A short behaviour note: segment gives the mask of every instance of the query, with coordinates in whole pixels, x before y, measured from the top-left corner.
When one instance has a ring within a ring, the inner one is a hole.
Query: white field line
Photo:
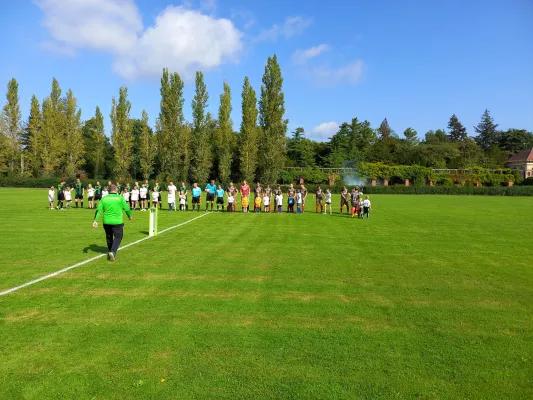
[[[75,268],[79,267],[86,264],[103,257],[107,257],[107,253],[96,256],[67,267],[57,271],[25,283],[19,286],[14,287],[1,292],[0,291],[0,296],[3,296],[50,278],[51,278]],[[194,221],[205,216],[211,213],[204,213],[194,218],[174,226],[165,229],[158,232],[160,234],[182,226]],[[154,237],[146,236],[146,237],[125,245],[119,248],[118,251],[123,250],[129,247],[137,244]]]

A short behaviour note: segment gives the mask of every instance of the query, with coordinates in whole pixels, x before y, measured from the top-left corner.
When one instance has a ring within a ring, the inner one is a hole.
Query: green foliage
[[[466,130],[455,114],[453,114],[450,119],[448,125],[449,132],[449,136],[450,140],[454,142],[458,142],[463,141],[467,139],[467,134]]]
[[[500,132],[497,131],[498,124],[495,124],[493,119],[490,114],[490,112],[486,109],[483,114],[482,118],[480,122],[475,128],[475,130],[478,135],[475,140],[482,150],[489,151],[491,147],[498,144],[500,140]]]
[[[78,107],[76,98],[74,98],[72,91],[69,89],[64,101],[65,105],[64,109],[65,113],[64,121],[65,123],[65,162],[64,171],[66,176],[71,177],[75,175],[84,162],[85,148],[82,132],[81,111]]]
[[[132,133],[132,127],[130,117],[131,104],[127,98],[127,87],[121,87],[119,93],[119,98],[118,103],[114,96],[112,102],[112,110],[110,116],[112,124],[112,139],[114,150],[114,159],[115,161],[114,176],[120,180],[126,178],[129,174],[130,167],[133,161],[133,149],[134,139]]]
[[[236,143],[236,138],[233,131],[233,123],[231,119],[231,113],[232,109],[231,100],[231,91],[227,82],[224,82],[223,92],[220,96],[220,103],[218,115],[218,126],[216,129],[216,155],[218,159],[218,177],[223,182],[228,182],[231,174],[231,168],[234,150]]]
[[[2,124],[4,132],[2,132],[7,140],[5,140],[6,145],[5,155],[10,173],[14,174],[17,170],[20,174],[24,174],[24,165],[22,149],[22,119],[19,101],[18,88],[17,80],[13,78],[7,83],[6,103],[3,107],[1,116],[3,120],[3,124]]]
[[[259,134],[260,132],[257,123],[258,112],[257,107],[257,100],[256,93],[250,84],[248,77],[245,77],[243,85],[242,96],[242,120],[239,135],[239,156],[240,168],[239,170],[241,178],[250,182],[254,181],[257,167],[258,157]]]
[[[288,121],[284,119],[285,110],[284,99],[284,94],[282,90],[283,82],[281,71],[276,55],[268,58],[264,74],[262,79],[261,96],[259,103],[259,122],[261,129],[259,144],[259,180],[263,182],[273,182],[277,181],[285,162],[286,150],[286,139],[287,125]]]
[[[529,186],[521,186],[505,187],[501,186],[487,187],[459,186],[446,184],[437,186],[406,186],[402,185],[382,186],[364,186],[364,194],[387,194],[434,195],[473,195],[496,196],[533,196],[533,187]]]
[[[154,170],[154,161],[155,157],[153,141],[153,134],[151,129],[149,126],[149,119],[148,115],[145,110],[142,110],[141,133],[140,138],[139,161],[141,173],[144,180],[149,179],[152,174]]]
[[[211,143],[210,139],[211,135],[210,128],[212,121],[210,114],[206,112],[209,97],[204,80],[203,73],[197,71],[196,76],[195,85],[196,89],[194,98],[192,102],[192,111],[193,117],[191,137],[191,149],[190,172],[190,180],[202,184],[208,180],[212,163],[211,150]]]

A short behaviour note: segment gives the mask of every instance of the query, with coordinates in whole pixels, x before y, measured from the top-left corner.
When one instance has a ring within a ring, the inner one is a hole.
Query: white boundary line
[[[103,257],[107,256],[107,253],[106,253],[88,259],[67,267],[57,271],[33,280],[25,283],[19,286],[14,287],[1,292],[0,291],[0,296],[3,296],[50,278],[51,278],[75,268],[79,267],[86,264]],[[167,228],[158,232],[160,234],[182,226],[194,221],[205,216],[211,213],[203,213],[203,214],[184,222],[174,226]],[[129,247],[137,244],[154,237],[146,236],[146,237],[125,245],[119,248],[118,251],[125,249]]]

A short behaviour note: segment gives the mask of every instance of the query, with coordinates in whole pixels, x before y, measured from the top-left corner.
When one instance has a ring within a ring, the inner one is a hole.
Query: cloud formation
[[[325,44],[320,44],[320,45],[312,47],[308,49],[298,50],[293,53],[292,57],[293,63],[298,64],[304,64],[308,60],[312,58],[316,57],[325,52],[329,50],[329,45]]]
[[[334,86],[340,84],[356,84],[360,82],[363,76],[365,66],[363,60],[358,60],[338,68],[326,67],[322,67],[310,68],[307,72],[311,77],[316,85],[323,86]]]
[[[152,26],[145,28],[137,8],[133,0],[36,0],[37,5],[41,8],[44,14],[44,24],[53,40],[46,45],[46,49],[88,49],[107,52],[114,57],[113,67],[115,72],[124,78],[131,79],[160,76],[163,66],[183,74],[185,78],[192,77],[197,69],[208,70],[228,62],[238,62],[240,52],[243,46],[242,39],[243,35],[230,20],[206,15],[199,11],[181,7],[169,6],[157,16]],[[217,3],[213,1],[206,1],[203,5],[213,11]]]
[[[313,128],[311,136],[319,141],[326,140],[332,136],[337,132],[339,128],[339,123],[332,121],[330,122],[324,122]]]
[[[283,25],[274,24],[273,26],[267,29],[261,31],[255,41],[275,41],[281,37],[290,38],[294,36],[302,34],[312,23],[312,19],[299,16],[294,16],[292,17],[287,17]]]

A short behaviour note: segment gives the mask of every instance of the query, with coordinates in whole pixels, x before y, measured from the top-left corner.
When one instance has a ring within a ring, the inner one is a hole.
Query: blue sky
[[[27,116],[32,93],[41,100],[49,94],[52,76],[58,79],[63,90],[72,89],[79,102],[84,120],[90,118],[98,104],[106,117],[107,134],[110,134],[108,118],[112,96],[117,96],[120,85],[128,85],[133,117],[140,117],[142,109],[147,109],[152,127],[159,112],[159,76],[164,65],[185,77],[186,118],[190,119],[190,104],[194,89],[193,72],[199,69],[204,72],[210,96],[209,109],[216,115],[223,81],[227,80],[232,89],[234,130],[238,130],[240,122],[240,97],[243,78],[248,75],[258,95],[266,58],[276,52],[282,68],[289,132],[302,125],[310,138],[324,140],[334,132],[337,125],[352,118],[368,119],[376,128],[385,116],[394,130],[400,134],[408,127],[414,127],[422,137],[428,129],[445,128],[449,117],[455,112],[471,134],[485,108],[489,109],[500,128],[523,128],[533,131],[533,2],[529,0],[368,1],[194,0],[175,2],[167,0],[21,0],[0,3],[1,54],[0,83],[4,86],[13,76],[18,80],[23,114]]]

